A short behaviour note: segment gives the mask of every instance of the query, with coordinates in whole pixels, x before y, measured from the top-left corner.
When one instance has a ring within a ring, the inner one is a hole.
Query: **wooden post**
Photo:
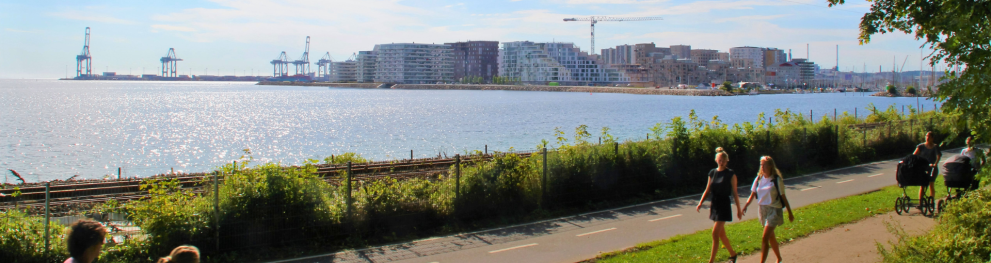
[[[810,122],[813,123],[814,123],[814,119],[813,110],[810,110]]]
[[[412,162],[414,157],[413,150],[410,150],[410,157],[409,162]]]
[[[120,180],[121,178],[122,172],[122,168],[120,167],[118,167],[118,175],[117,179]]]
[[[347,164],[346,177],[346,192],[347,190],[346,199],[346,212],[345,217],[350,218],[352,207],[352,162],[348,160]]]
[[[46,182],[45,187],[45,223],[44,221],[45,229],[45,254],[48,255],[50,246],[50,182]]]
[[[619,145],[618,142],[614,142],[614,152],[617,156],[619,155],[618,150]]]
[[[833,121],[835,122],[837,118],[837,110],[838,109],[834,108],[834,114]]]
[[[546,193],[546,186],[548,182],[547,159],[547,150],[545,146],[541,151],[543,160],[542,165],[541,191],[541,205],[545,207]]]
[[[459,200],[460,194],[460,165],[461,161],[460,156],[461,155],[457,154],[455,156],[455,181],[456,179],[455,186],[455,201]],[[455,204],[455,210],[457,206]],[[457,204],[457,202],[454,203]]]
[[[219,197],[219,171],[215,171],[214,174],[214,215],[215,221],[214,219],[215,235],[215,246],[217,251],[220,251],[220,220]]]
[[[857,114],[858,108],[855,108],[855,120],[858,120],[859,122],[858,112]]]
[[[488,149],[487,151],[488,148],[486,143],[484,150],[485,148],[484,154],[487,155],[488,155]]]

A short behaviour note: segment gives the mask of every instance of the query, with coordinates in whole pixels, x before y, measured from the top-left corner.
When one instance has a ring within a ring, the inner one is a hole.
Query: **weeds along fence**
[[[125,204],[109,203],[99,206],[92,214],[122,215],[141,230],[107,246],[104,259],[110,262],[148,261],[167,254],[175,246],[189,244],[197,246],[213,261],[283,257],[407,240],[420,237],[521,221],[638,201],[677,196],[700,192],[705,186],[707,172],[715,166],[713,148],[724,147],[731,157],[730,165],[744,185],[754,178],[762,155],[773,156],[784,173],[789,176],[909,154],[927,131],[934,131],[944,146],[959,145],[967,131],[955,128],[955,116],[932,112],[904,115],[890,108],[861,118],[847,114],[828,116],[815,120],[794,112],[778,111],[772,116],[761,116],[757,122],[726,125],[715,118],[704,122],[692,112],[687,119],[678,118],[652,128],[651,139],[620,142],[603,129],[600,141],[594,141],[586,126],[579,126],[570,138],[558,130],[557,146],[528,152],[497,153],[485,159],[478,155],[456,156],[449,169],[433,177],[354,177],[355,163],[345,164],[331,176],[321,176],[323,167],[311,163],[300,166],[286,167],[270,163],[247,168],[245,164],[230,164],[195,182],[195,189],[179,179],[147,180],[140,187],[148,196]],[[7,211],[19,218],[38,218]]]

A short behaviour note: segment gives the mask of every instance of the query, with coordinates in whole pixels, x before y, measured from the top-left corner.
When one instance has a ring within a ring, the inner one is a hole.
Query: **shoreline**
[[[526,91],[562,92],[619,93],[641,95],[665,95],[688,96],[735,96],[733,94],[720,90],[675,89],[634,88],[620,87],[604,87],[570,86],[504,85],[484,84],[480,85],[470,84],[394,84],[390,89],[421,90],[493,90]],[[310,86],[354,88],[375,89],[383,83],[339,83],[317,82],[308,83],[290,82],[275,82],[261,81],[256,85],[291,86]]]

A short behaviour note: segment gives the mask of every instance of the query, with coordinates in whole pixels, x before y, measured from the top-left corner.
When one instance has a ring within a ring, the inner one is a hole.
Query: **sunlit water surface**
[[[861,116],[870,102],[884,108],[888,105],[917,105],[917,99],[862,96],[858,94],[819,94],[704,97],[552,92],[355,89],[318,87],[257,86],[253,83],[0,80],[0,168],[17,170],[30,181],[64,179],[74,175],[86,178],[99,178],[122,169],[125,176],[146,176],[175,170],[189,172],[207,171],[241,157],[244,149],[250,149],[255,160],[298,164],[309,158],[319,158],[344,152],[357,152],[376,160],[408,158],[411,149],[416,157],[448,155],[483,149],[487,144],[490,151],[533,149],[544,139],[554,143],[554,128],[559,127],[570,134],[581,124],[588,125],[593,136],[597,136],[603,127],[609,127],[612,135],[622,139],[643,139],[653,126],[677,116],[685,116],[694,108],[702,119],[711,119],[715,114],[726,123],[754,121],[761,112],[772,113],[776,109],[790,109],[808,114],[811,109],[816,116],[858,109]],[[933,102],[921,101],[927,111],[933,108]],[[4,181],[14,182],[5,171]]]

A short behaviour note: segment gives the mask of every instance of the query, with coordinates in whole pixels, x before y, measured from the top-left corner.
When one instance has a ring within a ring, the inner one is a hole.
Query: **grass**
[[[895,198],[902,195],[902,190],[894,185],[873,192],[831,200],[802,207],[794,210],[795,222],[787,222],[776,230],[779,242],[786,243],[808,235],[879,214],[892,212]],[[711,247],[711,228],[686,235],[679,235],[668,239],[641,244],[627,250],[607,253],[586,261],[599,263],[614,262],[703,262],[708,259]],[[726,231],[734,249],[741,255],[759,252],[762,228],[756,218],[726,225]],[[936,199],[947,195],[941,179],[936,181]],[[717,256],[717,261],[728,260],[729,254],[722,248]],[[918,187],[909,187],[908,192],[910,197],[917,198]],[[756,209],[748,211],[754,213]]]

